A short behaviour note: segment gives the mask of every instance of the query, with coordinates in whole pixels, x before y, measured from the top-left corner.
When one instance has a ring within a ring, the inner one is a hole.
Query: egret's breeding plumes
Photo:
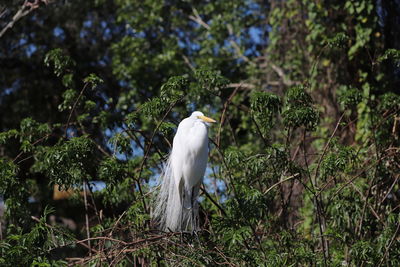
[[[179,125],[173,141],[173,145],[171,153],[165,165],[161,176],[162,180],[162,185],[157,197],[154,213],[154,217],[159,225],[160,229],[167,231],[195,231],[199,229],[198,216],[198,204],[197,200],[201,183],[202,183],[207,163],[208,153],[208,131],[209,123],[214,123],[214,120],[205,116],[200,111],[194,111],[191,116],[181,121]]]

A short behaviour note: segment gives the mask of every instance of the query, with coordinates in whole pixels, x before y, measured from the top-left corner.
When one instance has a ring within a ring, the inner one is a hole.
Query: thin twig
[[[395,180],[392,184],[390,188],[388,190],[384,197],[380,202],[379,204],[382,204],[386,199],[391,192],[394,187],[397,183],[400,177],[400,174],[398,174],[395,179]]]
[[[384,260],[387,256],[389,252],[390,247],[392,246],[393,242],[396,238],[400,229],[400,221],[397,225],[397,226],[396,230],[391,239],[387,247],[386,248],[384,255],[381,260],[378,266],[378,267],[381,266]]]
[[[276,72],[281,79],[283,84],[287,86],[291,86],[299,83],[300,82],[295,82],[288,78],[283,69],[276,65],[272,63],[270,63],[271,68]]]
[[[67,138],[67,130],[69,126],[72,115],[78,103],[78,102],[83,94],[83,93],[89,84],[90,83],[85,83],[85,84],[81,91],[80,92],[79,96],[78,97],[74,103],[74,104],[70,112],[65,128],[65,135]]]
[[[209,31],[211,28],[200,16],[196,9],[194,8],[192,8],[192,10],[194,14],[194,17],[193,15],[189,15],[189,18],[195,22],[202,26],[207,30]]]
[[[357,174],[348,180],[334,193],[330,199],[331,200],[338,194],[347,186],[350,184],[351,184],[358,178],[362,175],[366,173],[369,170],[374,167],[379,163],[385,158],[388,156],[385,156],[373,163],[371,162],[365,162],[365,165],[369,165],[367,169],[364,169],[362,170]]]
[[[106,240],[115,242],[119,243],[123,245],[126,245],[130,244],[126,242],[121,240],[108,237],[102,236],[98,237],[92,237],[77,241],[76,244],[78,244],[91,241],[98,240]]]
[[[203,187],[200,188],[201,190],[212,203],[221,211],[224,216],[226,216],[226,213],[224,209],[213,199]]]
[[[182,55],[182,57],[185,62],[193,73],[195,71],[195,67],[193,65],[190,61],[188,57],[186,55]]]
[[[78,243],[79,241],[79,240],[72,236],[67,235],[69,236],[67,237],[74,239],[74,243],[78,244],[84,247],[91,250],[94,253],[98,254],[100,252],[92,248],[88,247],[88,245],[84,243]],[[64,235],[66,234],[53,226],[46,223],[44,223],[45,226]],[[31,216],[31,219],[39,223],[42,223],[40,219],[34,216]]]
[[[44,140],[50,136],[52,134],[46,134],[46,135],[40,138],[31,144],[33,146]],[[13,163],[14,162],[20,157],[24,154],[24,151],[22,151],[13,159]],[[21,161],[17,163],[23,162]]]
[[[10,29],[14,26],[15,23],[23,17],[27,15],[31,12],[39,7],[39,0],[34,1],[36,2],[31,3],[27,0],[24,1],[24,2],[13,17],[11,21],[0,31],[0,38]],[[2,15],[4,14],[3,12]]]
[[[253,89],[257,87],[255,85],[243,82],[239,82],[241,83],[231,83],[226,85],[226,88],[235,88],[239,87],[244,89]]]
[[[315,173],[315,179],[317,179],[318,174],[320,167],[321,164],[326,152],[328,147],[336,132],[337,131],[341,121],[344,116],[345,113],[343,113],[336,124],[335,128],[330,137],[325,145],[325,146],[321,155],[318,161]]]
[[[88,209],[87,196],[87,192],[85,183],[83,183],[84,198],[85,212],[86,229],[87,241],[88,246],[89,250],[89,256],[91,256],[91,246],[90,237],[89,220]]]
[[[220,146],[220,141],[222,126],[224,124],[225,120],[225,114],[228,107],[228,106],[232,100],[234,96],[237,92],[238,90],[241,86],[241,84],[239,84],[232,93],[224,104],[223,111],[222,113],[220,122],[217,137],[217,145]]]
[[[371,193],[372,186],[375,180],[375,176],[370,182],[369,185],[366,198],[362,211],[359,224],[358,230],[358,234],[361,238],[361,232],[363,224],[364,217],[366,210],[368,202],[368,198],[370,197]],[[357,227],[355,233],[357,234]]]
[[[277,186],[287,181],[297,177],[298,175],[299,177],[299,173],[297,173],[284,179],[276,183],[270,187],[263,193],[264,195],[268,194],[269,190],[270,191]]]
[[[321,196],[318,197],[315,193],[313,193],[314,197],[314,200],[317,211],[317,217],[320,235],[322,248],[323,252],[324,266],[328,266],[327,263],[329,255],[329,247],[328,242],[325,237],[324,234],[326,228],[325,219],[322,213],[323,207]],[[304,159],[308,176],[314,192],[317,187],[317,183],[316,180],[314,185],[314,183],[311,176],[307,157],[305,141],[306,139],[306,131],[304,128],[303,135],[303,139],[302,143]]]

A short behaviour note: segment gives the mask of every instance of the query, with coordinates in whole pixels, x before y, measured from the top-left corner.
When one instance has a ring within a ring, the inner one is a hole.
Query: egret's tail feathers
[[[177,232],[175,231],[191,232],[199,230],[198,221],[198,211],[199,211],[197,199],[198,193],[197,185],[189,194],[182,184],[179,186],[175,185],[175,180],[173,176],[170,159],[168,160],[161,175],[162,183],[161,188],[156,199],[153,217],[158,224],[160,229],[166,231],[170,231]]]

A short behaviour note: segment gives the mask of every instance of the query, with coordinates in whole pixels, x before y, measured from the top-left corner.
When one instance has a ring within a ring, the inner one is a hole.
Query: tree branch
[[[41,2],[46,4],[46,5],[51,1],[49,0],[35,0],[34,2],[30,2],[26,0],[24,2],[13,17],[11,21],[7,23],[7,24],[0,32],[0,39],[7,31],[7,30],[11,29],[17,21],[18,21],[23,17],[27,15],[37,8],[39,8]],[[5,14],[7,10],[5,9],[0,13],[0,18],[5,15]]]

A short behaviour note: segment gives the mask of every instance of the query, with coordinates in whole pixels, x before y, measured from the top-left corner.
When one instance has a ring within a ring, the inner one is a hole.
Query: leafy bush
[[[398,90],[399,50],[394,48],[400,41],[395,33],[400,27],[395,5],[389,1],[330,1],[328,6],[319,1],[155,1],[121,1],[98,0],[56,2],[45,5],[31,1],[21,6],[0,7],[0,36],[2,40],[0,72],[0,193],[5,214],[0,219],[0,266],[65,266],[70,265],[103,266],[164,265],[193,266],[400,266],[399,188],[400,98]],[[160,232],[151,220],[152,204],[162,168],[170,150],[175,130],[179,122],[196,109],[218,120],[209,130],[210,142],[209,162],[200,196],[200,218],[202,231],[193,234]],[[14,21],[19,7],[26,18]]]

